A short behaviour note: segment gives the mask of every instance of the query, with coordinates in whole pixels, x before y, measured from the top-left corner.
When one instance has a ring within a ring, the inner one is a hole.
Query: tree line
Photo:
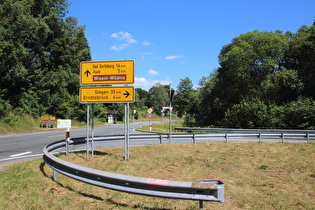
[[[193,87],[191,80],[187,77],[182,79],[176,88],[172,104],[174,113],[183,118],[186,126],[212,126],[246,128],[283,128],[314,129],[315,110],[314,106],[315,88],[315,25],[301,27],[296,33],[276,31],[270,32],[252,31],[236,37],[229,43],[223,46],[219,55],[219,67],[208,76],[201,78],[197,88]],[[80,62],[91,60],[90,48],[84,33],[85,27],[78,25],[77,18],[67,16],[68,5],[66,0],[2,0],[0,6],[0,119],[10,124],[16,115],[27,114],[36,117],[47,115],[84,121],[86,117],[86,105],[80,104],[79,99],[79,70]],[[130,105],[132,110],[142,111],[152,108],[155,114],[162,115],[162,106],[169,106],[170,85],[155,84],[147,91],[137,87],[135,93],[135,102]],[[123,113],[124,104],[95,104],[95,115],[100,119],[105,121],[107,117],[107,111],[113,109]]]
[[[221,50],[219,56],[219,61],[220,67],[216,69],[214,73],[207,77],[201,79],[197,93],[191,90],[192,94],[196,96],[186,111],[186,124],[196,126],[212,126],[246,128],[280,128],[303,129],[315,129],[315,25],[309,26],[302,26],[296,33],[276,31],[272,32],[264,32],[254,31],[243,34],[233,39],[231,43],[224,45]],[[184,100],[185,97],[180,97]]]

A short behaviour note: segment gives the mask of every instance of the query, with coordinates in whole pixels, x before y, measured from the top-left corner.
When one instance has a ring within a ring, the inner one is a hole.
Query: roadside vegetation
[[[47,126],[42,127],[40,124],[40,117],[36,118],[30,115],[24,114],[19,114],[13,113],[8,117],[0,120],[0,135],[4,134],[19,133],[35,132],[50,131],[57,130],[56,122],[52,127],[45,127]],[[129,119],[131,123],[133,122],[158,121],[162,121],[162,117],[152,113],[152,118],[148,118],[147,111],[140,111],[136,119],[132,114]],[[163,118],[164,123],[160,124],[152,124],[152,131],[157,132],[168,132],[169,126],[169,122],[167,117]],[[72,128],[86,127],[86,121],[72,120]],[[173,115],[173,124],[172,128],[182,126],[182,119],[177,117]],[[107,122],[103,119],[95,118],[95,126],[106,126]],[[138,130],[144,131],[149,131],[149,127],[143,127]],[[116,123],[123,123],[123,121],[121,120]]]
[[[93,168],[118,173],[136,176],[181,181],[188,181],[221,180],[225,185],[225,203],[204,202],[204,209],[313,209],[315,205],[315,143],[309,143],[301,144],[281,143],[198,143],[196,144],[172,144],[131,147],[129,161],[123,160],[123,148],[109,148],[97,150],[94,158],[86,160],[85,152],[71,153],[69,157],[62,155],[58,157],[67,161]],[[0,173],[0,209],[199,209],[198,201],[177,200],[149,197],[118,192],[93,186],[73,180],[62,175],[58,174],[58,183],[52,180],[52,171],[40,158],[28,162],[18,163],[7,167],[5,171]]]
[[[314,60],[315,48],[315,23],[311,26],[301,26],[296,33],[279,31],[251,31],[237,36],[223,46],[218,56],[219,68],[204,70],[210,72],[200,79],[199,84],[193,84],[189,77],[182,78],[174,91],[170,85],[155,84],[148,90],[135,88],[135,102],[130,104],[130,109],[135,119],[152,107],[154,115],[169,115],[170,95],[174,95],[172,103],[174,115],[184,119],[184,126],[249,128],[315,129],[315,108],[314,104],[315,94],[315,64]],[[0,27],[0,123],[10,126],[16,122],[16,116],[27,115],[35,119],[45,116],[52,116],[58,119],[69,119],[84,123],[86,116],[86,105],[79,102],[79,67],[81,61],[88,61],[92,59],[89,45],[85,36],[85,26],[80,26],[76,17],[70,17],[68,13],[69,6],[66,0],[43,0],[39,2],[32,0],[3,0],[0,6],[0,17],[2,21]],[[101,121],[106,122],[108,111],[116,109],[119,113],[118,118],[120,122],[124,117],[124,104],[95,104],[95,115]]]

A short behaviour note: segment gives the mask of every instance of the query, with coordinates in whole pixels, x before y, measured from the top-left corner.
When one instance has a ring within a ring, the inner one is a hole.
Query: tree
[[[153,109],[156,114],[160,115],[162,113],[160,112],[162,104],[168,104],[169,102],[169,97],[167,92],[165,88],[162,84],[158,83],[157,83],[149,89],[148,93],[149,95],[147,105],[148,107]]]
[[[192,81],[187,77],[183,78],[185,79],[181,79],[179,84],[177,87],[176,93],[174,99],[174,107],[177,112],[178,110],[178,116],[180,117],[186,114],[189,109],[190,109],[192,105],[194,100],[195,100],[194,96],[194,92],[193,87]]]
[[[224,119],[222,120],[222,124],[224,127],[243,128],[278,128],[283,126],[282,121],[284,111],[283,107],[272,104],[267,104],[263,101],[257,98],[249,98],[247,99],[243,99],[239,104],[235,104],[225,112]]]
[[[298,76],[298,74],[296,70],[292,70],[282,69],[284,70],[274,72],[273,74],[269,74],[266,78],[261,84],[263,88],[261,88],[264,92],[261,98],[265,99],[267,101],[273,102],[279,105],[282,105],[291,101],[293,101],[297,99],[301,94],[304,87],[304,85],[302,81]]]
[[[299,76],[303,80],[304,86],[303,95],[313,97],[311,98],[315,99],[315,25],[309,27],[305,26],[302,26],[289,42],[289,49],[287,52],[287,60],[286,67],[289,69],[293,69],[297,71]]]
[[[267,76],[283,69],[284,63],[284,55],[288,46],[288,37],[279,31],[273,32],[264,32],[254,31],[239,36],[233,39],[231,43],[223,46],[219,56],[220,67],[216,72],[214,79],[209,81],[211,84],[205,86],[201,95],[202,100],[201,107],[210,107],[206,112],[202,113],[205,115],[201,121],[204,125],[219,124],[223,118],[226,111],[235,104],[238,104],[243,98],[257,97],[261,97],[262,92],[262,87],[261,83],[266,80]]]
[[[148,93],[147,91],[140,88],[136,88],[135,91],[136,95],[135,96],[135,103],[134,101],[133,106],[137,107],[139,109],[146,109],[149,108],[145,106],[146,104],[146,102],[148,97]]]
[[[301,96],[295,101],[290,102],[285,105],[285,114],[283,118],[283,122],[284,122],[286,128],[297,129],[315,129],[315,104],[313,99],[308,97],[303,97]]]
[[[218,71],[218,85],[224,92],[225,97],[230,98],[230,102],[238,102],[242,99],[244,95],[249,96],[255,96],[259,90],[261,82],[266,79],[267,76],[275,71],[283,69],[284,60],[283,60],[285,51],[288,47],[288,37],[279,31],[275,32],[264,32],[254,31],[242,35],[233,39],[232,43],[224,46],[223,47],[219,56],[219,60],[221,67]]]
[[[85,37],[83,26],[77,26],[77,19],[73,17],[66,17],[67,11],[67,5],[66,0],[43,0],[39,1],[31,0],[3,0],[0,5],[0,17],[1,21],[0,30],[0,73],[2,76],[0,80],[0,93],[3,99],[9,102],[12,107],[23,113],[27,113],[37,116],[43,114],[50,114],[59,117],[71,116],[71,106],[73,98],[77,97],[79,89],[79,62],[85,60],[90,60],[90,50]]]

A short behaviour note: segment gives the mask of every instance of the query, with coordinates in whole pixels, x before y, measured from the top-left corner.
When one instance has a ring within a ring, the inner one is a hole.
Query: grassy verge
[[[137,131],[147,132],[149,131],[159,133],[169,133],[169,129],[170,127],[169,122],[168,120],[164,120],[163,123],[153,123],[152,122],[151,129],[150,131],[150,126],[142,126],[141,128],[137,128]],[[175,119],[177,120],[172,120],[172,126],[171,126],[173,134],[175,132],[174,129],[176,127],[181,127],[182,125],[182,120],[180,119]],[[161,120],[159,119],[154,119],[157,120]],[[154,121],[153,119],[152,121]]]
[[[314,209],[315,203],[315,144],[263,143],[199,143],[193,144],[158,145],[135,147],[131,148],[129,161],[123,161],[123,148],[109,148],[97,150],[95,157],[89,160],[85,160],[85,153],[71,153],[69,157],[60,156],[62,159],[92,168],[130,175],[180,181],[188,181],[221,180],[225,185],[225,203],[204,202],[204,209]],[[59,174],[59,182],[52,181],[52,170],[40,159],[13,165],[0,175],[0,209],[198,209],[198,202],[194,201],[168,199],[149,197],[118,192],[93,186],[73,180]]]
[[[28,115],[15,115],[10,117],[10,119],[0,121],[0,134],[21,133],[25,133],[47,131],[57,130],[56,126],[56,122],[53,127],[54,128],[50,128],[44,127],[45,128],[40,127],[40,118],[35,118]],[[86,123],[73,120],[72,121],[72,127],[82,127],[86,126]],[[96,125],[105,124],[99,121],[96,121]]]

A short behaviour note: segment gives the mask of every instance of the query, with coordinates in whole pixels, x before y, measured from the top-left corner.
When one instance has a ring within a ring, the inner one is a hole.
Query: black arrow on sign
[[[90,76],[88,75],[92,73],[88,71],[90,70],[86,70],[84,74],[86,75],[86,77]]]
[[[122,95],[126,95],[125,96],[126,99],[130,94],[128,91],[124,91],[126,92]]]

